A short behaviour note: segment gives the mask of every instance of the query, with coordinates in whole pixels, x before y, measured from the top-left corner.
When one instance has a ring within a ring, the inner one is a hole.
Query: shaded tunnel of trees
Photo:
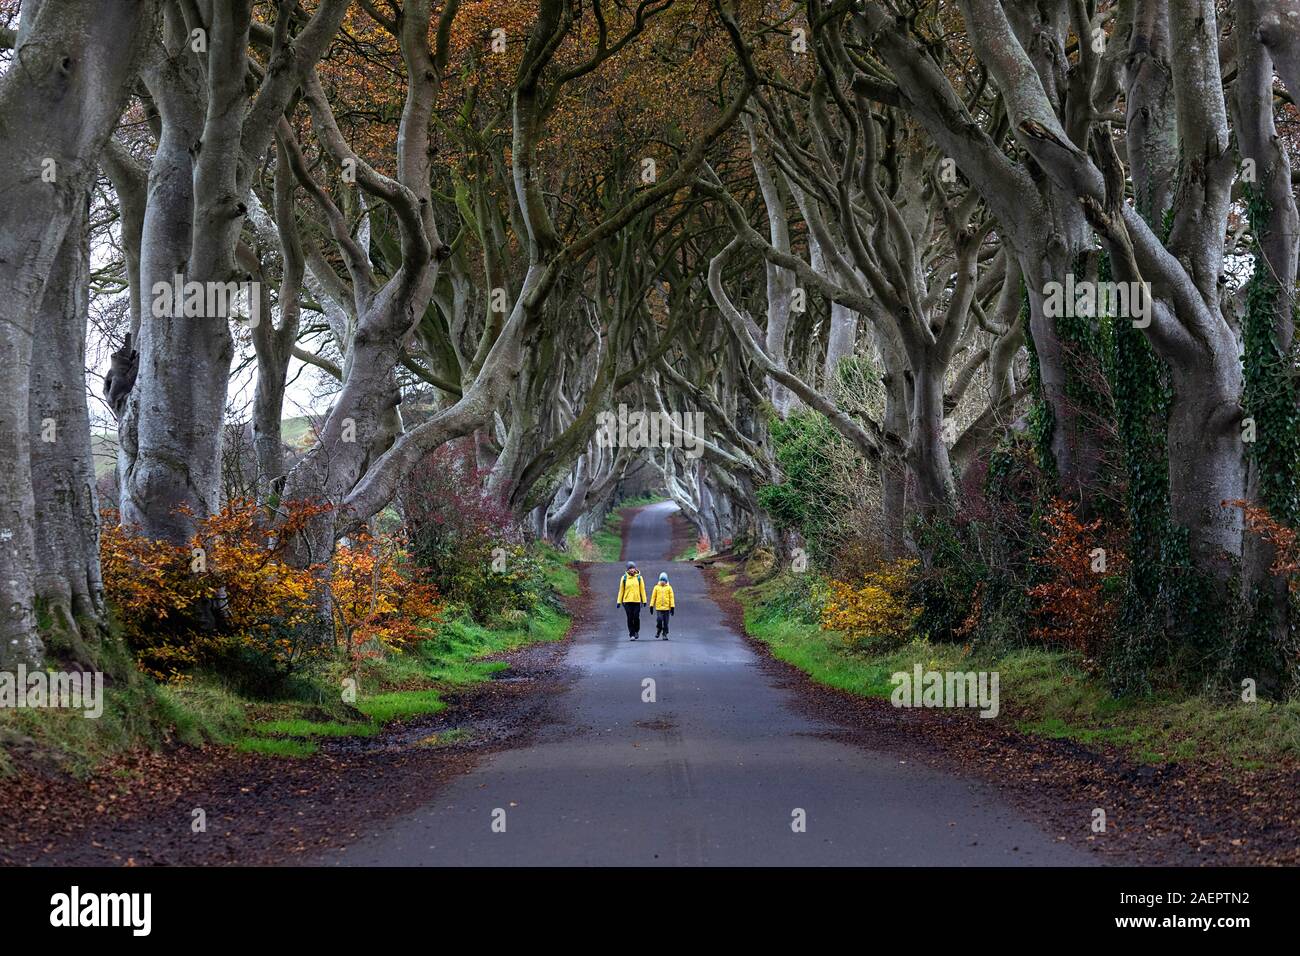
[[[1009,634],[1066,645],[1102,662],[1116,685],[1257,680],[1263,693],[1286,696],[1296,681],[1300,418],[1294,315],[1300,235],[1292,167],[1300,76],[1300,0],[854,0],[441,0],[10,0],[0,3],[0,165],[8,174],[0,223],[0,665],[95,658],[152,547],[252,567],[258,546],[274,552],[278,587],[298,571],[314,612],[279,622],[299,641],[337,641],[331,582],[367,535],[397,523],[415,553],[449,516],[483,512],[522,541],[565,543],[596,530],[634,477],[672,497],[707,549],[770,553],[775,567],[819,567],[843,580],[900,567],[933,640]],[[193,592],[165,625],[191,636],[218,633],[255,608],[259,578]],[[632,411],[655,421],[655,438],[609,425]]]

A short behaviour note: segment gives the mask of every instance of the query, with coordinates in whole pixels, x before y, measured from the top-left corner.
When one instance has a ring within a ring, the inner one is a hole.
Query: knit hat
[[[666,572],[661,572],[659,576],[659,581],[663,583],[668,583],[668,576]]]

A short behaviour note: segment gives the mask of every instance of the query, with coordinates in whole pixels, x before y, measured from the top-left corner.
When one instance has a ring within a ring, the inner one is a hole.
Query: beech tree
[[[105,4],[86,0],[26,0],[16,32],[6,38],[14,50],[0,82],[0,158],[15,179],[14,196],[0,207],[0,296],[4,329],[0,346],[0,460],[4,461],[0,510],[0,666],[41,663],[42,645],[36,629],[36,602],[48,602],[59,624],[72,627],[74,615],[98,616],[100,608],[89,441],[82,381],[87,261],[84,212],[100,154],[120,116],[158,6],[149,0]],[[38,328],[53,339],[34,350]],[[43,501],[38,549],[36,497]],[[35,416],[44,435],[30,429]]]
[[[349,5],[347,0],[323,0],[305,23],[298,22],[296,2],[277,2],[274,27],[254,30],[252,2],[165,5],[160,36],[149,33],[150,46],[141,71],[157,145],[150,165],[148,196],[140,238],[141,323],[138,342],[139,372],[120,423],[122,519],[153,537],[180,543],[189,539],[197,521],[219,508],[222,426],[233,353],[230,295],[210,296],[248,282],[250,272],[240,265],[238,247],[250,204],[252,178],[267,153],[285,111],[327,49]],[[254,36],[265,45],[265,66],[249,56]],[[188,307],[196,288],[202,308]],[[247,90],[249,82],[258,90],[249,103]]]
[[[1072,445],[1059,429],[1074,416],[1064,402],[1061,336],[1042,307],[1049,282],[1061,282],[1089,241],[1091,229],[1103,239],[1114,277],[1152,289],[1152,320],[1141,332],[1171,380],[1166,446],[1168,509],[1173,526],[1185,530],[1191,567],[1217,581],[1221,598],[1244,551],[1241,511],[1227,504],[1248,494],[1240,338],[1224,275],[1237,158],[1232,147],[1216,4],[1175,0],[1116,4],[1106,8],[1070,3],[1005,6],[993,0],[965,0],[957,6],[972,51],[998,97],[997,108],[982,125],[971,108],[983,103],[973,92],[965,102],[945,71],[941,46],[921,23],[901,22],[885,4],[867,2],[849,16],[861,49],[854,84],[863,94],[913,115],[985,199],[1026,278],[1033,342],[1057,431],[1052,445],[1063,487],[1085,494],[1101,454],[1090,437]],[[1272,114],[1271,74],[1260,50],[1277,49],[1284,70],[1291,46],[1277,6],[1236,10],[1243,30],[1238,124],[1268,130]],[[1125,108],[1124,137],[1113,130],[1117,102]],[[1241,141],[1263,151],[1260,133],[1246,131]],[[1277,161],[1265,155],[1251,165],[1271,172]],[[1263,13],[1278,27],[1257,26]],[[810,16],[821,15],[821,5],[809,3]]]
[[[439,239],[431,213],[427,115],[445,52],[428,50],[420,5],[408,6],[401,21],[402,53],[411,82],[397,140],[400,149],[396,181],[381,175],[349,148],[338,133],[324,98],[307,91],[315,131],[338,164],[355,165],[358,185],[393,209],[401,235],[404,263],[386,284],[372,293],[368,267],[352,253],[349,266],[359,313],[350,371],[313,447],[287,477],[285,498],[320,496],[338,504],[343,523],[366,520],[391,500],[403,475],[427,452],[450,440],[487,427],[541,336],[550,334],[545,305],[561,276],[601,243],[686,184],[711,143],[730,127],[746,99],[744,88],[726,104],[717,118],[683,151],[676,168],[567,241],[559,234],[543,190],[543,172],[536,167],[539,141],[565,87],[594,71],[643,33],[648,20],[668,6],[663,2],[642,2],[631,13],[623,33],[612,35],[604,17],[599,15],[596,49],[564,67],[556,63],[556,54],[577,23],[577,10],[565,3],[543,0],[526,42],[510,94],[512,125],[511,170],[522,242],[528,258],[523,277],[504,321],[487,323],[467,379],[457,400],[398,437],[387,450],[372,459],[367,441],[374,432],[376,411],[404,342],[431,299],[442,260],[451,252]],[[304,543],[304,555],[319,557],[331,548],[337,524],[320,522],[312,540]],[[348,240],[341,217],[331,215],[335,241],[346,247]],[[456,4],[449,4],[441,14],[448,23],[456,15]],[[449,27],[439,27],[438,37],[446,37]]]

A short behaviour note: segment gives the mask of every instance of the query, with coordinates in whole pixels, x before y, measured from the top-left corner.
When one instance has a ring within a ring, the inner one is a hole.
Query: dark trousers
[[[626,614],[629,637],[639,634],[641,605],[639,603],[632,602],[623,604]]]
[[[656,612],[656,633],[661,633],[665,635],[669,634],[669,624],[671,613],[669,610],[660,610]]]

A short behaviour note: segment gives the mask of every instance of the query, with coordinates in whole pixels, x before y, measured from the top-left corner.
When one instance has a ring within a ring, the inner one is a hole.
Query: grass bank
[[[495,658],[531,644],[556,642],[566,636],[571,618],[550,604],[543,604],[532,614],[511,623],[479,624],[464,616],[439,623],[431,632],[432,636],[399,654],[364,660],[354,666],[334,665],[322,684],[333,688],[337,701],[283,701],[250,708],[247,732],[233,743],[241,750],[287,756],[305,756],[315,751],[317,741],[323,738],[374,736],[387,723],[440,713],[447,708],[445,694],[487,681],[509,668],[506,662]]]
[[[818,683],[857,695],[889,699],[894,688],[892,674],[911,671],[918,662],[925,670],[998,672],[1001,721],[1010,721],[1020,732],[1090,745],[1113,745],[1130,758],[1143,763],[1210,762],[1250,769],[1300,759],[1300,702],[1228,701],[1185,692],[1115,698],[1098,678],[1087,671],[1079,655],[1033,647],[988,647],[915,641],[894,649],[854,650],[838,632],[822,630],[815,621],[791,609],[787,599],[789,576],[777,576],[760,584],[737,588],[747,633],[768,646],[774,656],[802,670]],[[737,565],[718,565],[719,580],[732,585],[742,583]]]
[[[119,641],[105,640],[100,667],[106,673],[102,716],[89,720],[78,710],[0,708],[0,778],[35,768],[84,776],[111,757],[136,748],[156,749],[177,744],[232,746],[240,750],[289,757],[310,756],[323,738],[376,735],[386,723],[440,712],[446,708],[445,694],[489,680],[509,665],[494,658],[530,644],[562,640],[571,623],[559,599],[579,594],[579,575],[573,558],[547,544],[535,544],[548,592],[533,612],[507,611],[486,622],[476,622],[461,613],[429,625],[426,639],[354,663],[331,661],[292,677],[272,700],[250,693],[227,675],[200,673],[184,684],[160,684],[140,674]]]
[[[591,541],[595,549],[594,561],[605,563],[617,562],[621,559],[622,545],[621,529],[622,519],[621,511],[617,509],[610,512],[606,517],[602,528],[593,535]]]

